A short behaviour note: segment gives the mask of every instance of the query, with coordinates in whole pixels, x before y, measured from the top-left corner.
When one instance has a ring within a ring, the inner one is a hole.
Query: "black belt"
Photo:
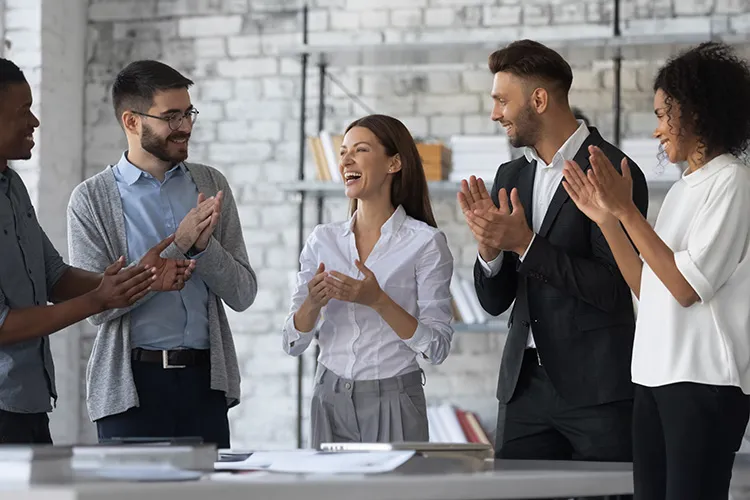
[[[194,366],[210,364],[210,350],[182,349],[165,351],[155,350],[148,350],[140,348],[136,348],[131,351],[131,360],[136,361],[154,363],[161,363],[163,368],[183,368],[189,366]]]

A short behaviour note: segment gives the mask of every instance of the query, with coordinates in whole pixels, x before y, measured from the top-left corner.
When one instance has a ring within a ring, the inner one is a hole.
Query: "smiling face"
[[[508,72],[497,72],[494,76],[492,92],[493,106],[491,119],[501,124],[505,130],[512,146],[516,148],[527,146],[532,146],[537,143],[540,127],[540,118],[532,106],[531,101],[525,93],[525,82],[520,78]]]
[[[681,113],[679,104],[673,99],[669,99],[666,93],[659,88],[654,95],[654,112],[658,121],[656,129],[654,130],[653,137],[659,140],[661,145],[668,157],[671,163],[685,162],[698,143],[681,124]]]
[[[348,198],[362,200],[375,197],[384,196],[390,197],[390,188],[393,174],[400,170],[400,162],[399,155],[389,156],[375,134],[365,127],[355,126],[348,131],[344,137],[340,151],[340,172],[345,184],[345,193]]]
[[[27,82],[9,84],[1,91],[2,95],[0,102],[0,159],[5,160],[26,160],[31,158],[33,148],[35,144],[33,138],[34,131],[39,125],[39,121],[31,110],[32,102],[32,96],[30,87]]]

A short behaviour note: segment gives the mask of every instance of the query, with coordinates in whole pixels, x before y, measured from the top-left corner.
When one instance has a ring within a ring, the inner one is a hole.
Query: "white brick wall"
[[[197,82],[191,94],[201,113],[191,148],[191,159],[215,165],[227,175],[238,203],[250,258],[261,279],[257,303],[245,313],[230,313],[243,375],[243,403],[230,412],[234,446],[275,448],[295,445],[296,360],[282,353],[278,333],[288,307],[287,274],[297,268],[296,199],[280,192],[275,183],[297,179],[299,65],[296,60],[277,57],[278,52],[301,41],[299,20],[283,10],[296,8],[299,3],[261,0],[80,0],[88,3],[88,23],[82,144],[86,177],[117,160],[125,144],[110,107],[109,88],[115,73],[130,60],[141,57],[158,58],[177,67]],[[310,11],[310,43],[339,44],[408,40],[441,41],[464,38],[491,40],[511,36],[556,37],[574,32],[581,36],[608,34],[612,11],[610,0],[495,0],[381,0],[375,10],[371,0],[315,0]],[[415,137],[445,139],[454,133],[495,134],[499,129],[489,118],[491,76],[483,59],[462,71],[426,71],[415,67],[404,72],[359,74],[338,68],[335,75],[377,112],[394,114],[405,122]],[[502,335],[457,333],[451,355],[441,367],[426,367],[429,402],[448,400],[479,412],[485,424],[493,429],[496,409],[494,393],[503,340]],[[678,32],[721,27],[750,32],[750,5],[742,0],[623,0],[624,29],[629,33]],[[8,0],[5,25],[12,47],[7,55],[22,63],[36,95],[43,95],[46,56],[42,46],[40,6],[55,0]],[[612,77],[609,65],[576,67],[572,99],[608,137],[612,129]],[[623,128],[629,135],[649,134],[652,129],[650,84],[655,67],[626,66],[623,76]],[[468,278],[475,253],[474,241],[462,222],[453,196],[436,197],[434,210],[449,239],[459,273]],[[341,126],[363,112],[331,85],[327,85],[327,124]],[[58,369],[74,380],[82,375],[82,365],[90,349],[90,333],[80,342],[81,360],[58,360]],[[308,131],[315,132],[317,117],[317,70],[311,67],[308,83]],[[38,157],[18,166],[35,195],[40,171]],[[327,201],[324,212],[327,220],[346,218],[345,199]],[[306,355],[305,415],[309,398],[312,351]],[[306,204],[305,227],[309,230],[315,221],[315,204]],[[92,440],[91,425],[83,418],[79,438]],[[44,140],[36,148],[44,153]]]

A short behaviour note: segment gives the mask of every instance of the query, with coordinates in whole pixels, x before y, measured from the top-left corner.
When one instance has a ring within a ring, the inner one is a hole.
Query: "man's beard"
[[[144,124],[142,130],[141,143],[141,147],[150,154],[162,161],[174,164],[179,163],[187,159],[187,142],[186,142],[184,151],[177,151],[170,154],[168,140],[177,140],[190,137],[190,134],[182,132],[173,132],[165,138],[158,136],[148,125]]]
[[[538,118],[531,107],[527,105],[521,111],[514,121],[514,127],[516,132],[515,137],[509,137],[509,141],[514,148],[530,147],[537,143],[538,135],[540,126]]]

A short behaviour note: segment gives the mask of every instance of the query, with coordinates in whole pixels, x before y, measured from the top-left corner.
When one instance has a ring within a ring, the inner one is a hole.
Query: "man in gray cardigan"
[[[190,261],[168,261],[158,256],[172,241],[167,238],[145,254],[138,265],[122,271],[124,260],[116,256],[101,267],[102,275],[66,265],[37,220],[34,208],[21,176],[8,166],[9,160],[28,160],[34,146],[33,133],[40,123],[31,110],[32,94],[23,72],[11,61],[0,58],[0,256],[0,391],[0,444],[52,444],[47,413],[52,410],[51,401],[57,399],[54,368],[48,336],[89,316],[113,308],[126,307],[153,290],[178,290],[190,273]]]
[[[257,290],[256,276],[249,263],[238,212],[227,180],[214,168],[187,162],[189,137],[199,112],[192,106],[188,89],[194,83],[172,68],[157,61],[134,61],[117,75],[111,91],[116,116],[126,135],[129,147],[117,163],[79,185],[71,197],[68,215],[71,260],[78,266],[94,271],[101,270],[113,255],[125,254],[131,260],[148,246],[174,232],[174,242],[161,254],[166,257],[195,259],[196,265],[192,278],[181,291],[147,295],[132,306],[93,316],[90,321],[99,328],[87,370],[87,401],[90,418],[97,423],[99,439],[199,437],[224,449],[230,446],[227,409],[240,401],[240,378],[234,343],[222,303],[239,312],[253,304]]]

